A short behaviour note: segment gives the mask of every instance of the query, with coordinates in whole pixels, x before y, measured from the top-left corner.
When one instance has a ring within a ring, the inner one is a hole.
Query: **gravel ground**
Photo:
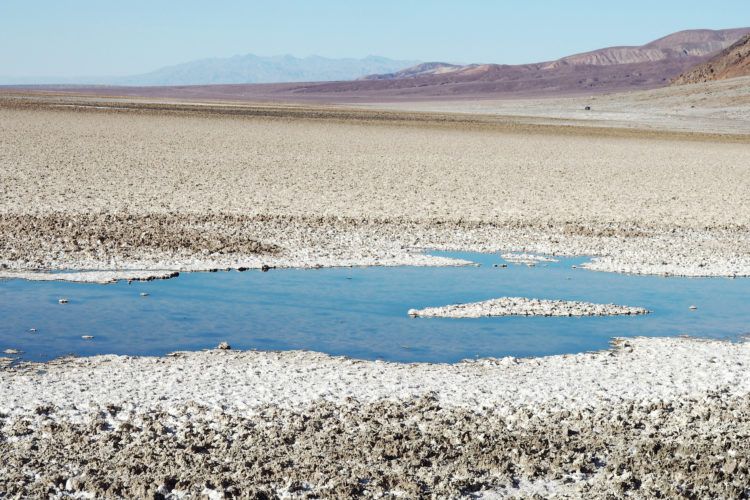
[[[715,82],[660,88],[652,90],[562,98],[448,101],[388,103],[365,105],[371,109],[390,109],[404,112],[425,111],[445,113],[464,113],[509,116],[539,124],[567,124],[590,127],[616,127],[655,130],[706,132],[729,134],[750,134],[750,76]]]

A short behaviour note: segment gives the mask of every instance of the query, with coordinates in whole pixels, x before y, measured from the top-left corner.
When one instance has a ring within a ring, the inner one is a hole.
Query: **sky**
[[[746,0],[623,0],[612,2],[585,0],[371,0],[176,1],[134,0],[123,2],[100,0],[0,0],[0,76],[120,76],[147,72],[163,66],[209,57],[226,57],[239,54],[350,57],[377,55],[398,59],[468,63],[480,62],[514,64],[550,60],[574,53],[615,45],[639,45],[681,29],[750,27],[750,3]]]

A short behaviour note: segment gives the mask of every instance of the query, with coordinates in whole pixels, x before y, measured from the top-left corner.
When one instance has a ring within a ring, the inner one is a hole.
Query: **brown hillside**
[[[747,35],[731,46],[710,60],[693,68],[677,77],[674,81],[676,85],[695,83],[701,83],[710,81],[721,80],[743,76],[750,76],[750,35]]]

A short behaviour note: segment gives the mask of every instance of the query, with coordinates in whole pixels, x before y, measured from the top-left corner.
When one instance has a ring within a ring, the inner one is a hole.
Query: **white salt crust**
[[[536,299],[517,297],[503,297],[479,302],[409,310],[407,314],[414,317],[455,318],[469,318],[511,316],[541,316],[545,317],[558,316],[604,316],[627,315],[641,315],[650,313],[646,308],[624,306],[612,304],[599,304],[576,301]]]

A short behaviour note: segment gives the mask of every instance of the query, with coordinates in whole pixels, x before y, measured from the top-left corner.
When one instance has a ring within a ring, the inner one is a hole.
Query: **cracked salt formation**
[[[669,497],[677,490],[698,497],[738,497],[750,480],[748,439],[737,439],[750,433],[750,344],[670,338],[619,339],[610,351],[529,359],[484,359],[452,364],[406,364],[360,361],[308,352],[248,352],[221,350],[181,354],[170,358],[102,356],[0,367],[0,444],[0,490],[10,494],[88,494],[98,497],[140,497],[188,492],[197,497],[208,484],[224,495],[257,490],[272,496],[310,492],[325,497],[374,496],[399,492],[411,498],[429,494],[455,498],[472,491],[532,493],[540,488],[576,498],[617,494],[641,497]]]
[[[551,262],[559,262],[559,260],[557,259],[541,255],[526,253],[504,253],[500,256],[508,262],[516,264],[534,265],[538,263]]]

